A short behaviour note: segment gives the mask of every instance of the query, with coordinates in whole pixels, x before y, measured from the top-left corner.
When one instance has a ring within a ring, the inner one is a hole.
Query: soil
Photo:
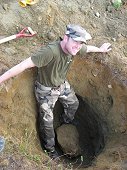
[[[122,0],[122,6],[118,9],[114,8],[110,0],[83,0],[58,0],[50,1],[39,0],[39,2],[33,5],[22,8],[16,0],[1,0],[0,5],[0,39],[16,34],[24,28],[28,26],[38,33],[35,36],[31,37],[15,39],[0,45],[0,74],[32,55],[40,46],[57,39],[64,34],[67,24],[72,23],[80,24],[82,26],[94,37],[87,43],[89,44],[99,46],[105,42],[110,42],[112,45],[112,51],[107,54],[90,54],[83,57],[85,58],[75,57],[75,58],[68,74],[68,79],[78,95],[82,96],[89,105],[107,124],[109,128],[109,136],[105,148],[101,154],[97,156],[95,160],[91,166],[87,168],[76,167],[76,169],[101,170],[127,170],[127,106],[126,102],[127,96],[127,46],[127,4],[126,0]],[[34,81],[36,77],[36,68],[32,68],[9,80],[0,86],[0,135],[6,139],[5,148],[0,154],[0,170],[20,170],[61,169],[73,169],[71,163],[65,166],[63,162],[57,164],[48,157],[41,147],[36,130],[36,121],[37,109],[34,94]]]

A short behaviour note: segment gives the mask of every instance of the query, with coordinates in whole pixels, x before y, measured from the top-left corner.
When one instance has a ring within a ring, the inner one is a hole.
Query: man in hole
[[[35,83],[35,95],[38,103],[39,109],[39,125],[38,123],[39,129],[39,133],[41,133],[41,139],[45,148],[52,159],[58,158],[59,156],[55,148],[55,136],[53,124],[53,109],[55,104],[58,99],[63,105],[64,109],[64,113],[62,114],[62,118],[64,123],[72,123],[76,111],[78,107],[79,103],[74,91],[71,87],[69,83],[66,79],[67,72],[75,55],[78,53],[83,56],[87,53],[92,52],[96,52],[105,53],[111,50],[110,46],[112,45],[109,43],[105,43],[100,47],[93,46],[89,45],[85,45],[87,40],[91,39],[91,35],[83,28],[79,25],[69,24],[63,37],[61,40],[53,42],[41,47],[35,54],[13,67],[2,75],[0,77],[0,84],[6,80],[19,74],[25,70],[32,67],[38,67],[38,72],[37,79]]]

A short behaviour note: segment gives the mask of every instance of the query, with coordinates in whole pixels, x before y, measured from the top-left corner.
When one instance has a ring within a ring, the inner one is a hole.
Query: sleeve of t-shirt
[[[84,56],[87,52],[87,45],[83,44],[83,45],[80,51],[79,50],[79,55],[82,56]]]
[[[45,66],[53,59],[53,55],[52,50],[48,47],[41,47],[36,53],[31,56],[31,59],[33,62],[37,67],[41,67]]]

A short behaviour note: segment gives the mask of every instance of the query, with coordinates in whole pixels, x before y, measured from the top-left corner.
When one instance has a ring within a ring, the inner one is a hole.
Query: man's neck
[[[65,47],[65,44],[63,40],[61,42],[60,40],[60,45],[64,53],[69,54]]]

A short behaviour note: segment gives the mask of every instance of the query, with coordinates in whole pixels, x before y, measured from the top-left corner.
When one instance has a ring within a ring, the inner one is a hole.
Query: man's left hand
[[[101,52],[105,52],[103,53],[108,52],[113,48],[111,48],[111,44],[109,43],[104,43],[100,48]]]

